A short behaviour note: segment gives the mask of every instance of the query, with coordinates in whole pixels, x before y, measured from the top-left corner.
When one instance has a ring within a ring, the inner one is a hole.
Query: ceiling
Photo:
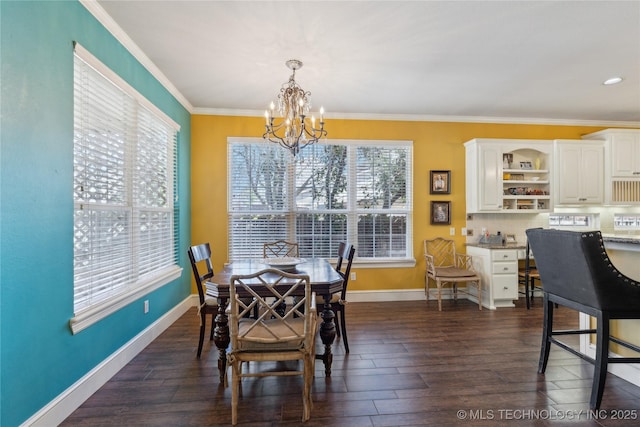
[[[296,81],[312,94],[313,110],[324,106],[327,117],[432,120],[562,123],[608,123],[640,127],[640,1],[232,1],[202,1],[84,0],[90,11],[109,14],[101,19],[144,62],[192,113],[261,115],[291,74],[284,61],[297,58],[305,64],[296,74]],[[625,78],[621,84],[605,86],[602,81],[615,75]]]

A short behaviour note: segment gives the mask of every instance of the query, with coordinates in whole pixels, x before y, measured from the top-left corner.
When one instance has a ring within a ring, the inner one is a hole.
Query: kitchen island
[[[613,265],[623,274],[636,281],[640,281],[640,236],[625,234],[603,234],[604,246]],[[633,344],[640,345],[640,320],[611,320],[611,335]],[[636,364],[609,364],[608,371],[640,387],[640,367]],[[595,348],[588,335],[581,336],[581,351],[591,357],[595,357]],[[638,354],[612,342],[610,348],[611,353],[629,357],[638,357]],[[585,314],[580,313],[580,325],[584,328],[593,327],[595,320]]]

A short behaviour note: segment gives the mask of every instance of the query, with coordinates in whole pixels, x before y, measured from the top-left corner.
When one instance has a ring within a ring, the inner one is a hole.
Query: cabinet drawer
[[[494,261],[517,261],[518,257],[517,254],[517,250],[513,249],[514,250],[492,250],[491,253],[491,259]]]
[[[492,277],[492,283],[494,294],[494,299],[510,299],[514,300],[518,298],[517,275],[496,275]]]
[[[517,274],[518,270],[518,262],[493,262],[492,265],[492,274]]]

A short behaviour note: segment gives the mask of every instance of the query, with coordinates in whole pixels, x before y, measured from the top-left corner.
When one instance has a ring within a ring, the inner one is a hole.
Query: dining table
[[[325,376],[331,376],[332,354],[332,345],[336,337],[335,316],[330,304],[332,294],[342,291],[343,277],[333,267],[329,261],[323,258],[301,258],[299,263],[284,270],[291,273],[308,275],[312,292],[319,296],[323,296],[325,303],[320,314],[322,320],[319,330],[320,337],[324,346],[324,353],[315,357],[324,362]],[[226,264],[223,270],[216,274],[205,284],[207,295],[218,299],[218,312],[215,318],[214,342],[219,351],[218,365],[221,383],[225,383],[226,377],[227,351],[230,343],[227,309],[230,290],[231,276],[252,274],[271,267],[266,259],[242,259]],[[255,291],[262,296],[267,296],[271,295],[266,289],[264,295],[259,292],[260,285],[256,285]]]

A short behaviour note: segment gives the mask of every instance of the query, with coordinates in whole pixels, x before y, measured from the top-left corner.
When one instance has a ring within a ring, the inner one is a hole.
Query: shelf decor
[[[430,194],[450,194],[451,190],[450,184],[450,180],[451,172],[448,170],[430,170]]]

